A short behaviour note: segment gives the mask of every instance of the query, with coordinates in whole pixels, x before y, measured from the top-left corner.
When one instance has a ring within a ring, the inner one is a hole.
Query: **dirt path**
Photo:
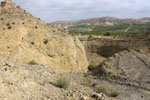
[[[125,31],[126,34],[128,31],[132,26],[132,24],[130,24],[130,25]]]

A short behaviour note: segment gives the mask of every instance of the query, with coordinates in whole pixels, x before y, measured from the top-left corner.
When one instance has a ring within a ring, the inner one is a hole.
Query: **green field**
[[[83,35],[87,35],[85,34],[92,35],[107,35],[105,36],[110,35],[124,35],[131,34],[146,33],[150,33],[150,24],[131,24],[133,25],[125,24],[122,24],[118,25],[111,25],[113,26],[109,25],[106,26],[102,25],[83,25],[69,28],[70,32],[75,34],[80,33]]]

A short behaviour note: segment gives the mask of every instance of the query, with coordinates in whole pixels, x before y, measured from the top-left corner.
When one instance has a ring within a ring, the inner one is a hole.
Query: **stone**
[[[93,98],[97,100],[117,100],[115,98],[111,98],[102,93],[99,94],[95,93],[94,93],[90,96]]]
[[[88,100],[88,97],[84,96],[80,99],[83,100]]]

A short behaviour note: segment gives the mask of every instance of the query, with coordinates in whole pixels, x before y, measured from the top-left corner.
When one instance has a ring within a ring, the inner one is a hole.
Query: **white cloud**
[[[142,17],[149,17],[150,15],[150,8],[149,3],[150,5],[150,0],[13,0],[24,9],[33,14],[34,16],[39,17],[44,20],[48,22],[60,20],[75,20],[93,17],[111,16],[118,17],[122,17],[120,18],[129,17],[133,17],[137,18]],[[1,1],[3,0],[0,0]]]

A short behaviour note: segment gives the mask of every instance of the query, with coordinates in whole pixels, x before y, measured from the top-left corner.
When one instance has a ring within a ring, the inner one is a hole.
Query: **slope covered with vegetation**
[[[131,24],[133,25],[127,24],[121,24],[117,25],[85,25],[70,27],[69,29],[71,33],[80,33],[84,35],[88,34],[93,35],[123,35],[132,34],[145,33],[149,34],[150,32],[150,24]]]

